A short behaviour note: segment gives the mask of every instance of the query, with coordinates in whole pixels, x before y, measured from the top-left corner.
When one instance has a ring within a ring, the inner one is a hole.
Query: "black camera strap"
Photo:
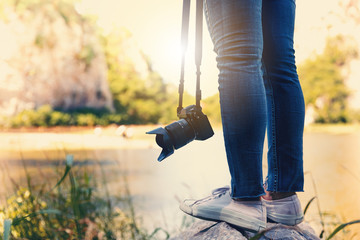
[[[201,98],[200,79],[201,74],[200,69],[202,57],[202,44],[203,22],[203,0],[196,0],[196,29],[195,50],[195,54],[196,76],[197,74],[196,83],[196,107],[201,110],[200,103]],[[183,108],[182,103],[183,105],[184,81],[185,56],[186,51],[188,42],[189,21],[190,11],[190,0],[183,0],[182,24],[181,41],[182,52],[181,69],[179,88],[179,104],[177,110],[178,115]]]
[[[202,57],[202,45],[203,25],[203,0],[197,0],[196,5],[196,35],[195,54],[196,74],[197,75],[196,88],[196,106],[199,110],[201,108],[200,105],[201,96],[200,83],[200,76],[201,74],[200,69]]]
[[[185,55],[187,47],[188,41],[189,20],[190,8],[190,0],[183,0],[182,24],[181,39],[181,55],[182,53],[181,60],[181,71],[180,76],[179,91],[178,89],[179,95],[179,104],[177,109],[177,113],[178,115],[183,108],[182,104],[183,102],[184,82],[184,75],[185,59]]]

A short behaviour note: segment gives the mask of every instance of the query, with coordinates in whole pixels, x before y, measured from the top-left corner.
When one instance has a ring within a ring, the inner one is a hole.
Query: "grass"
[[[305,129],[306,132],[329,133],[330,134],[347,134],[356,132],[360,132],[360,124],[358,123],[356,124],[311,124],[306,126]]]
[[[34,180],[27,169],[26,165],[23,166],[26,177],[26,187],[21,187],[13,181],[14,194],[7,199],[6,205],[0,208],[0,226],[4,232],[0,239],[166,239],[170,237],[170,233],[162,228],[157,228],[151,231],[145,230],[137,216],[130,190],[125,175],[119,184],[123,186],[122,191],[115,196],[109,192],[107,184],[106,174],[99,163],[101,173],[99,177],[87,169],[81,168],[73,165],[73,155],[67,155],[63,165],[55,169],[58,174],[55,182],[51,184],[47,182],[34,184]],[[360,223],[360,220],[344,221],[334,214],[322,211],[318,198],[315,182],[311,175],[315,196],[305,205],[304,212],[305,215],[315,202],[319,217],[318,221],[322,228],[320,235],[321,239],[357,239],[353,232],[348,230],[348,226]],[[189,221],[184,218],[181,230],[189,226]],[[20,155],[22,155],[21,149],[19,149]]]
[[[91,239],[102,239],[106,240],[125,239],[143,240],[152,239],[157,239],[159,235],[164,239],[170,238],[169,233],[161,228],[156,228],[151,234],[139,224],[139,220],[136,216],[135,209],[130,192],[125,181],[125,188],[121,195],[115,196],[111,196],[107,190],[105,175],[101,175],[103,179],[95,179],[94,176],[84,169],[76,169],[73,165],[73,155],[67,155],[65,166],[55,185],[50,187],[48,183],[37,185],[32,184],[32,177],[29,175],[25,163],[24,168],[26,174],[27,184],[26,188],[13,184],[17,192],[7,199],[7,204],[0,209],[0,226],[5,230],[0,239]],[[105,196],[99,193],[99,189],[105,190]]]
[[[345,227],[355,224],[360,223],[360,219],[351,221],[345,223],[338,219],[338,216],[332,213],[325,212],[321,210],[320,201],[319,201],[317,189],[315,181],[311,172],[305,172],[305,174],[310,175],[312,184],[314,189],[315,196],[311,198],[305,206],[304,211],[304,217],[306,214],[311,204],[316,200],[316,204],[320,223],[322,229],[319,235],[319,238],[329,240],[334,238],[337,239],[357,239],[355,235],[351,232],[346,230]]]
[[[156,239],[160,236],[164,239],[168,239],[170,235],[167,231],[161,228],[156,228],[150,233],[141,226],[137,217],[126,178],[123,178],[124,188],[121,196],[112,197],[107,189],[105,174],[102,168],[101,180],[96,179],[86,170],[75,169],[73,165],[73,155],[67,155],[65,165],[62,172],[54,186],[49,186],[45,183],[41,185],[34,186],[25,164],[23,166],[26,174],[27,186],[22,188],[15,184],[16,193],[7,199],[7,206],[0,209],[0,224],[3,229],[3,234],[0,238],[4,240],[13,239],[100,239],[108,240],[123,239],[145,240]],[[312,204],[316,201],[322,229],[320,239],[357,239],[346,230],[347,226],[360,223],[360,219],[344,223],[339,222],[333,214],[322,212],[319,203],[314,179],[311,177],[315,191],[315,196],[309,200],[304,209],[304,216]],[[267,229],[250,239],[258,239],[271,229]],[[106,192],[101,196],[98,192],[99,187]],[[122,208],[115,207],[114,201],[121,204]]]

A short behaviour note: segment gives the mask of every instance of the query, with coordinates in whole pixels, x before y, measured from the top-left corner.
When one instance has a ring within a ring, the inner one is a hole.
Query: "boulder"
[[[198,221],[191,226],[186,230],[175,237],[171,238],[171,240],[214,240],[212,239],[221,240],[245,240],[250,239],[255,236],[259,236],[258,240],[315,240],[320,239],[316,236],[315,232],[310,225],[304,222],[295,226],[287,226],[280,224],[272,223],[268,223],[267,228],[258,235],[254,233],[240,229],[234,227],[224,222]]]

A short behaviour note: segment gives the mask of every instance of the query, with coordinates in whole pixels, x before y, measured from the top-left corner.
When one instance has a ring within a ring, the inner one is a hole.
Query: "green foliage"
[[[25,110],[12,117],[4,117],[0,118],[0,127],[7,128],[34,127],[74,126],[94,126],[98,125],[102,126],[106,126],[110,124],[122,124],[145,123],[162,123],[167,124],[172,121],[177,120],[176,109],[178,102],[177,93],[174,88],[169,88],[168,92],[170,93],[167,98],[163,103],[158,103],[154,100],[150,99],[146,101],[135,99],[129,103],[129,108],[121,113],[113,113],[107,109],[102,109],[84,108],[71,110],[66,112],[52,109],[50,105],[44,105],[34,110]],[[184,107],[195,103],[194,97],[184,92]]]
[[[316,116],[315,121],[319,123],[332,123],[349,122],[350,120],[349,111],[347,102],[350,92],[344,82],[345,78],[342,73],[342,67],[352,58],[357,56],[356,50],[354,47],[347,45],[345,38],[341,36],[336,36],[338,37],[328,39],[327,44],[322,54],[317,56],[313,59],[309,59],[299,66],[299,76],[302,86],[306,103],[306,107],[313,106],[315,110]]]
[[[56,111],[53,111],[50,116],[51,116],[47,126],[62,126],[71,125],[72,121],[70,114],[60,112]]]
[[[76,120],[78,126],[92,126],[96,125],[96,121],[97,119],[95,115],[89,113],[87,114],[81,114],[77,115]]]
[[[94,46],[88,45],[84,45],[86,46],[83,46],[79,53],[77,57],[83,62],[85,63],[87,69],[89,67],[92,61],[95,57],[96,56],[95,51],[93,47]]]
[[[129,123],[126,115],[113,113],[106,109],[98,109],[86,108],[73,110],[69,112],[65,112],[53,110],[50,105],[45,105],[35,110],[26,110],[13,117],[3,117],[0,123],[0,127],[8,127],[12,128],[27,127],[42,127],[65,126],[94,126],[98,125],[105,126],[111,124],[120,124]]]
[[[128,58],[124,52],[124,45],[130,36],[130,33],[125,31],[114,31],[109,34],[101,36],[104,51],[106,58],[108,69],[108,79],[113,99],[116,112],[122,114],[126,114],[129,122],[138,124],[143,123],[164,123],[176,119],[176,93],[172,91],[170,86],[164,83],[160,75],[153,70],[150,59],[143,54],[142,56],[147,65],[147,77],[142,76],[135,68],[135,64]]]
[[[53,51],[58,40],[44,31],[54,22],[62,19],[71,28],[78,25],[87,35],[82,38],[95,35],[101,43],[107,66],[107,73],[109,86],[115,109],[115,113],[105,112],[99,114],[91,112],[75,112],[53,111],[48,106],[34,110],[27,110],[13,117],[5,119],[0,124],[12,127],[53,126],[79,125],[84,126],[105,125],[113,123],[131,124],[161,123],[166,124],[177,119],[176,112],[178,101],[177,87],[165,83],[162,78],[152,67],[151,61],[148,56],[140,52],[141,57],[140,62],[147,66],[147,70],[143,72],[138,72],[136,66],[139,62],[134,62],[127,51],[132,42],[130,33],[123,29],[115,29],[108,34],[104,34],[91,19],[78,13],[74,6],[75,0],[56,1],[50,0],[4,0],[0,5],[9,7],[16,14],[30,21],[41,14],[44,24],[37,29],[37,33],[34,37],[32,47],[37,48],[42,51]],[[83,43],[78,52],[74,53],[74,59],[85,64],[85,71],[90,67],[93,60],[99,53],[92,44],[81,40]],[[184,97],[184,107],[194,103],[193,97],[185,92]]]
[[[347,222],[341,217],[333,213],[329,212],[325,212],[321,210],[320,202],[318,196],[317,187],[313,175],[311,171],[308,171],[304,173],[311,176],[310,177],[313,188],[314,193],[315,191],[315,196],[310,199],[306,205],[304,211],[304,217],[308,211],[308,210],[312,203],[316,200],[317,206],[318,215],[320,223],[322,229],[319,235],[319,239],[328,239],[326,240],[332,239],[336,235],[340,235],[338,239],[352,239],[354,238],[349,236],[352,235],[352,232],[345,229],[347,226],[355,224],[360,223],[360,220],[356,220]]]
[[[303,212],[304,216],[305,216],[308,209],[310,205],[316,198],[317,197],[314,197],[310,199],[306,205]]]
[[[54,120],[56,119],[52,119],[51,115],[52,111],[51,107],[48,105],[46,105],[41,107],[37,110],[26,110],[24,111],[12,118],[10,118],[8,124],[12,127],[18,127],[22,126],[26,127],[37,126],[48,126],[50,122],[56,121]],[[57,115],[55,116],[60,122],[62,118],[62,117]]]
[[[204,112],[209,118],[212,124],[221,124],[221,115],[219,97],[219,93],[216,94],[207,98],[202,101],[202,105]]]
[[[44,26],[60,18],[70,27],[75,24],[86,30],[89,36],[98,32],[98,37],[102,45],[102,50],[106,60],[108,81],[115,109],[114,113],[103,111],[99,114],[92,111],[84,112],[73,112],[53,111],[48,105],[35,110],[27,110],[14,117],[2,119],[0,125],[14,127],[79,125],[84,126],[105,125],[113,123],[130,124],[162,123],[166,124],[177,119],[176,112],[178,101],[177,87],[165,83],[162,78],[152,67],[151,61],[148,56],[142,53],[142,59],[147,65],[147,73],[139,73],[135,67],[137,63],[133,62],[126,52],[131,33],[123,29],[116,29],[108,34],[102,33],[93,20],[78,13],[74,6],[75,0],[54,1],[50,0],[2,0],[0,4],[0,18],[6,19],[4,8],[9,7],[18,15],[32,18],[41,12],[44,16]],[[324,52],[313,59],[309,59],[299,66],[299,75],[304,92],[306,107],[314,107],[316,116],[315,121],[319,123],[330,123],[349,122],[360,117],[349,110],[347,102],[350,92],[345,85],[342,69],[350,59],[357,56],[357,52],[355,48],[349,45],[345,37],[340,36],[328,39]],[[217,94],[202,101],[203,109],[213,123],[217,124],[221,123],[219,95]],[[85,42],[74,57],[85,64],[87,70],[98,53],[91,44]],[[44,35],[40,28],[34,39],[34,47],[48,50],[55,46],[56,39]],[[193,97],[185,92],[184,97],[184,106],[194,103]]]
[[[332,239],[337,233],[346,227],[350,225],[356,224],[360,223],[360,220],[354,220],[356,221],[352,221],[345,223],[341,224],[331,233],[327,239],[328,240]]]
[[[345,38],[341,36],[328,39],[327,44],[322,54],[317,56],[313,59],[309,59],[299,66],[299,76],[302,86],[307,107],[313,106],[315,109],[316,117],[315,121],[318,123],[345,123],[355,120],[360,120],[360,113],[351,111],[348,107],[347,100],[350,94],[349,90],[345,84],[345,77],[342,73],[343,68],[349,60],[357,56],[357,49],[347,42]],[[219,100],[219,94],[216,94],[203,100],[202,103],[205,114],[207,114],[212,123],[221,123],[221,114]]]
[[[46,190],[46,183],[42,186],[35,186],[31,184],[31,178],[28,174],[28,187],[19,187],[14,195],[8,198],[6,206],[0,208],[0,217],[7,220],[0,222],[0,226],[5,228],[4,238],[0,239],[8,239],[9,233],[12,239],[109,239],[154,239],[160,229],[169,237],[168,233],[162,229],[158,228],[151,234],[138,225],[138,221],[135,217],[134,208],[130,199],[129,190],[125,189],[121,196],[108,196],[104,198],[99,192],[100,189],[106,188],[105,181],[102,185],[86,171],[76,170],[72,165],[72,155],[67,156],[66,168],[59,181],[52,187]],[[113,201],[118,201],[115,203],[123,208],[115,207]]]

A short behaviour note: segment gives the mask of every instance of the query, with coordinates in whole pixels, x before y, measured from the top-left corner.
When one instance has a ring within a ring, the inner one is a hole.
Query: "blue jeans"
[[[265,134],[267,130],[268,144],[268,165],[267,190],[277,192],[288,192],[303,191],[303,135],[305,108],[303,95],[296,69],[293,42],[295,11],[295,0],[204,0],[204,9],[210,34],[214,44],[214,49],[217,54],[217,62],[219,70],[219,85],[221,112],[226,152],[231,178],[232,198],[256,197],[264,194],[262,170],[262,154]]]

